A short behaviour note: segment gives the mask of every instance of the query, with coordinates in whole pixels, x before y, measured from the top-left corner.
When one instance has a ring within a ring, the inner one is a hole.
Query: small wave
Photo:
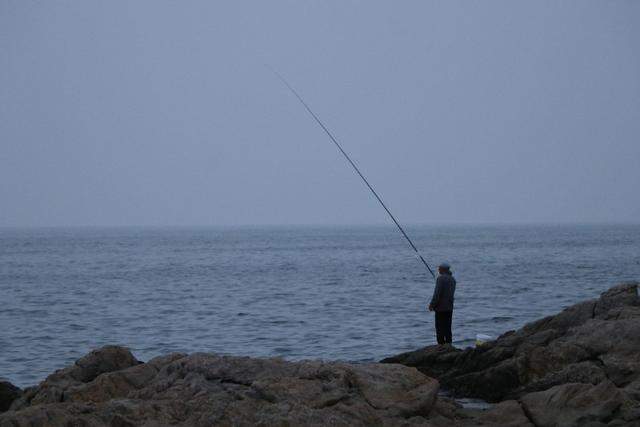
[[[501,322],[511,321],[515,319],[514,318],[510,316],[495,316],[491,318],[491,320]]]

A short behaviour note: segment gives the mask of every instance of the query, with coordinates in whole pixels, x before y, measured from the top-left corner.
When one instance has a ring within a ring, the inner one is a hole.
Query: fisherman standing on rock
[[[456,281],[451,272],[449,263],[441,263],[438,267],[438,275],[432,299],[428,307],[428,311],[435,311],[435,319],[436,335],[438,344],[452,344],[452,332],[451,328]]]

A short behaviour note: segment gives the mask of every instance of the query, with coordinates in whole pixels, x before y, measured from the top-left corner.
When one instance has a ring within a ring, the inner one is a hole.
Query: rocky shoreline
[[[637,283],[627,283],[612,288],[597,299],[579,303],[554,316],[546,317],[479,347],[461,350],[448,346],[432,346],[388,358],[379,363],[364,364],[314,361],[289,362],[279,358],[249,358],[200,353],[165,355],[144,363],[137,360],[127,348],[107,346],[89,353],[70,366],[53,373],[37,386],[22,390],[0,380],[0,426],[213,426],[295,425],[484,426],[602,426],[640,425],[640,302]],[[464,408],[439,392],[443,388],[456,397],[482,398],[495,404],[486,410]]]
[[[479,347],[462,350],[451,347],[429,347],[384,359],[382,363],[398,363],[416,368],[426,375],[439,379],[441,385],[457,396],[476,397],[520,409],[535,426],[628,425],[640,425],[640,300],[638,296],[638,283],[625,283],[609,289],[598,298],[574,305],[553,316],[546,317],[526,325],[518,331],[509,331],[495,340]]]

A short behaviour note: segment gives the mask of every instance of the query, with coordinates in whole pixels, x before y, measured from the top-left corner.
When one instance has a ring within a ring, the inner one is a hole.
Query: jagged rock
[[[109,345],[93,351],[76,361],[74,365],[57,371],[46,379],[46,382],[53,383],[61,383],[69,381],[87,383],[103,373],[121,370],[140,363],[135,358],[128,349],[119,346]]]
[[[15,401],[21,394],[21,389],[15,386],[9,382],[0,379],[0,413],[8,410],[14,400]]]
[[[57,371],[50,375],[38,386],[25,389],[23,395],[12,404],[11,409],[20,409],[32,405],[47,403],[56,403],[65,400],[65,393],[85,383],[90,382],[101,374],[116,371],[140,364],[127,348],[116,346],[106,346],[93,351],[76,361],[74,365]]]
[[[438,345],[425,347],[421,349],[405,353],[384,359],[380,363],[397,363],[412,367],[417,367],[423,372],[431,376],[440,376],[446,374],[450,369],[454,367],[458,357],[463,351],[449,345]]]
[[[636,417],[633,411],[634,404],[624,392],[615,386],[611,381],[605,380],[596,385],[577,383],[571,383],[553,387],[545,391],[528,394],[522,397],[521,402],[525,410],[536,426],[544,427],[598,425],[603,425],[612,421],[615,415],[619,415],[618,421],[625,423],[640,423],[640,417]]]
[[[417,368],[423,373],[438,378],[443,386],[459,396],[481,398],[496,402],[506,399],[516,399],[528,393],[571,382],[596,385],[606,380],[611,381],[617,387],[624,387],[640,378],[640,300],[638,296],[638,283],[633,282],[616,286],[603,293],[599,299],[583,302],[570,307],[555,316],[549,316],[526,325],[522,329],[504,334],[496,340],[479,347],[460,350],[451,347],[433,346],[385,359],[382,363],[399,363]]]
[[[554,386],[569,383],[574,383],[597,384],[607,379],[606,374],[598,363],[591,361],[585,361],[572,364],[553,372],[548,373],[538,380],[532,381],[524,386],[519,388],[511,394],[518,396],[530,392],[545,390]]]
[[[454,424],[462,419],[466,418],[461,406],[452,399],[439,396],[438,397],[427,418],[429,423],[435,426],[448,426]]]
[[[474,418],[471,422],[477,425],[509,427],[532,427],[535,425],[531,423],[520,404],[514,400],[507,400],[498,404]]]
[[[640,380],[637,380],[627,385],[624,389],[627,394],[632,398],[638,401],[640,401]]]
[[[607,317],[607,314],[613,309],[631,306],[637,306],[638,302],[637,283],[628,283],[613,287],[604,293],[596,302],[594,309],[594,317],[599,318]]]
[[[288,362],[280,359],[258,359],[207,354],[176,354],[154,359],[141,365],[123,348],[101,350],[77,362],[75,366],[58,371],[30,392],[30,397],[0,416],[0,426],[23,426],[110,425],[114,426],[161,425],[209,426],[216,425],[430,425],[427,417],[436,402],[439,383],[414,369],[399,365],[329,363],[317,361]],[[77,375],[77,365],[86,370],[91,365],[91,374]],[[99,362],[85,364],[88,359]]]
[[[429,426],[438,427],[449,427],[453,426],[462,427],[475,427],[479,426],[490,427],[534,427],[527,415],[519,402],[514,400],[506,400],[487,409],[479,409],[465,408],[450,398],[439,396],[429,415],[425,418]]]

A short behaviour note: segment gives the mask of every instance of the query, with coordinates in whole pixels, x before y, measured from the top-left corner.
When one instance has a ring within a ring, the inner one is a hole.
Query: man
[[[438,266],[438,275],[432,299],[428,307],[429,311],[435,311],[435,323],[437,340],[438,344],[452,344],[452,333],[451,328],[454,298],[456,285],[456,281],[450,270],[450,264],[443,263]]]

